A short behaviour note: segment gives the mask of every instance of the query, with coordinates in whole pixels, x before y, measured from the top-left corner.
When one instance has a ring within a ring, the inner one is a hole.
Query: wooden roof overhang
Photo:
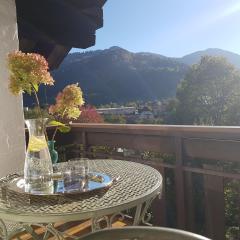
[[[16,0],[19,45],[19,49],[24,52],[34,52],[42,54],[48,61],[51,70],[58,67],[61,62],[71,49],[72,47],[77,48],[82,48],[84,49],[89,47],[95,45],[95,31],[103,26],[103,10],[102,8],[106,1],[106,0]]]

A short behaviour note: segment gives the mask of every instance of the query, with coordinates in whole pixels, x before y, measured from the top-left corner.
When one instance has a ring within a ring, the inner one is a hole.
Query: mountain
[[[104,50],[91,51],[80,53],[73,53],[68,55],[58,69],[51,73],[56,81],[54,87],[48,87],[40,91],[41,99],[41,103],[52,103],[57,93],[69,84],[78,82],[82,89],[87,103],[97,105],[113,102],[122,103],[132,101],[141,100],[145,101],[150,100],[162,99],[175,96],[177,86],[188,70],[191,65],[198,62],[203,55],[224,56],[232,63],[240,68],[240,55],[219,49],[209,49],[192,53],[181,58],[171,58],[158,54],[145,52],[135,53],[131,52],[119,47],[115,46]],[[32,102],[31,98],[24,96],[24,106],[31,106]]]
[[[178,59],[179,61],[188,65],[191,65],[196,63],[200,61],[201,57],[205,55],[216,56],[221,56],[226,58],[227,60],[238,68],[240,68],[240,55],[236,54],[232,52],[216,48],[211,48],[201,51],[199,51],[186,55],[183,57]]]
[[[177,85],[184,76],[189,67],[185,64],[173,59],[161,55],[148,53],[133,53],[118,47],[112,47],[108,49],[81,53],[69,54],[58,69],[51,73],[56,81],[55,86],[47,89],[48,102],[52,102],[54,96],[68,84],[78,82],[83,91],[86,102],[95,105],[104,104],[112,102],[122,103],[131,101],[142,100],[146,101],[151,100],[167,98],[175,95]],[[42,100],[45,94],[42,91]]]

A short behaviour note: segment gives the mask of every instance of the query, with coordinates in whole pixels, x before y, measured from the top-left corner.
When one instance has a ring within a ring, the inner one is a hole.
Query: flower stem
[[[40,102],[36,91],[33,85],[34,84],[31,84],[32,86],[33,91],[37,105],[38,111],[42,121],[42,129],[43,129],[46,140],[47,142],[48,140],[48,138],[46,130],[44,126],[43,118],[43,114],[40,106]]]
[[[52,138],[52,142],[54,140],[58,129],[58,128],[57,126],[54,132]],[[67,109],[67,108],[66,106],[61,116],[61,118],[63,118],[65,113]]]
[[[54,141],[58,128],[59,127],[56,127],[53,134],[52,139],[52,141]]]

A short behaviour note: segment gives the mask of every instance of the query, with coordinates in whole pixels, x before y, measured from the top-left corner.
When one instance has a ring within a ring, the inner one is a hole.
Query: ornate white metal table
[[[15,229],[19,227],[29,232],[32,232],[31,225],[42,226],[46,228],[46,233],[43,238],[47,238],[49,233],[53,234],[58,239],[62,239],[66,236],[64,232],[59,232],[53,227],[53,223],[62,221],[67,222],[88,219],[92,219],[92,230],[95,231],[100,227],[98,222],[104,220],[109,228],[117,215],[124,216],[123,211],[134,208],[136,208],[133,225],[138,225],[141,221],[145,223],[149,218],[147,211],[150,206],[153,199],[161,193],[162,185],[162,177],[158,171],[148,166],[134,162],[115,160],[89,160],[91,170],[98,172],[102,172],[109,175],[113,178],[120,178],[117,182],[106,191],[97,192],[88,196],[71,196],[67,195],[46,197],[47,196],[30,196],[25,194],[21,194],[8,190],[5,186],[7,182],[16,177],[17,174],[13,174],[1,179],[0,180],[0,220],[1,234],[3,238],[8,239],[13,235],[11,227],[16,224]]]

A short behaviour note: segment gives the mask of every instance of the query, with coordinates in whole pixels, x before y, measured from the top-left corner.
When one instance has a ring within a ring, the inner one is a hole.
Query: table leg
[[[43,240],[47,240],[49,238],[50,234],[50,232],[48,231],[46,231],[43,237]]]
[[[140,222],[147,225],[153,225],[148,222],[150,221],[152,217],[151,213],[148,213],[148,211],[153,201],[156,197],[155,195],[154,197],[148,200],[144,203],[143,204],[139,204],[137,205],[135,214],[134,221],[133,225],[136,226],[140,224]]]
[[[152,214],[148,213],[149,206],[150,208],[152,201],[156,198],[154,197],[143,203],[141,203],[136,206],[136,209],[134,219],[133,226],[136,226],[140,224],[140,222],[145,223],[143,224],[152,225],[148,223],[151,219],[151,215]],[[100,224],[101,221],[105,221],[107,225],[107,228],[111,228],[112,224],[114,220],[117,216],[121,216],[122,219],[124,219],[124,214],[120,212],[115,214],[114,214],[109,218],[108,216],[98,217],[92,219],[92,232],[94,232],[101,229]]]
[[[140,217],[141,222],[144,224],[152,226],[153,225],[148,222],[151,220],[152,216],[152,214],[148,212],[149,209],[153,201],[156,197],[154,197],[145,202],[145,204]]]
[[[10,240],[14,237],[18,239],[19,238],[14,236],[26,230],[24,224],[12,222],[6,222],[1,219],[0,220],[0,239],[6,240]],[[30,225],[29,228],[31,228]]]
[[[34,240],[41,240],[41,239],[34,231],[32,227],[28,225],[24,225],[24,228],[26,231],[27,232],[32,236]]]
[[[135,226],[139,225],[140,221],[140,219],[142,208],[142,204],[138,204],[136,208],[136,210],[134,218],[133,226]]]
[[[8,233],[7,228],[3,220],[1,218],[0,221],[0,229],[1,233],[0,234],[3,238],[5,240],[6,239],[7,240],[8,238]]]

